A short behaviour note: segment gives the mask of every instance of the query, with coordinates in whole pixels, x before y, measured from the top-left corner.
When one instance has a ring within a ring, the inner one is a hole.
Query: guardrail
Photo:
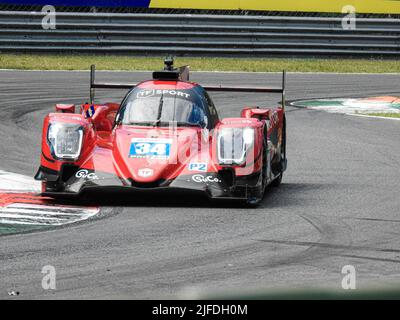
[[[56,30],[46,30],[42,28],[43,13],[37,12],[14,12],[0,11],[0,52],[64,52],[134,54],[138,55],[147,54],[208,55],[218,56],[231,55],[257,56],[261,57],[276,56],[349,56],[400,57],[400,19],[357,19],[356,30],[343,30],[341,18],[262,16],[236,16],[164,14],[125,14],[103,13],[56,13]]]

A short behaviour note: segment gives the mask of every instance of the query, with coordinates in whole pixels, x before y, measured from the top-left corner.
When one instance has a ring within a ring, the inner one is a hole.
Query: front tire
[[[267,155],[268,149],[266,140],[264,138],[263,147],[262,164],[262,168],[260,176],[261,181],[260,185],[257,190],[246,200],[246,206],[251,208],[255,208],[259,206],[259,205],[262,201],[264,197],[267,186],[267,174],[268,166],[267,159],[268,159]]]

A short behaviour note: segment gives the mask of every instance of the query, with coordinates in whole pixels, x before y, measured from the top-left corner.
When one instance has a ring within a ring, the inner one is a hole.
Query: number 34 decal
[[[129,157],[134,158],[152,158],[169,159],[172,141],[171,139],[151,139],[139,138],[135,138],[131,140],[131,145],[129,153]]]
[[[135,143],[135,148],[136,154],[143,154],[148,155],[146,154],[162,155],[166,155],[166,144],[160,144],[142,143],[137,143],[136,145]]]

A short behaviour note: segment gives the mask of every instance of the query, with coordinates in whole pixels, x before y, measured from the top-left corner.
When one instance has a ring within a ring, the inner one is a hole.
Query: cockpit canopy
[[[180,89],[171,89],[171,85],[166,89],[162,88],[158,89],[144,88],[139,86],[131,90],[122,102],[119,117],[121,123],[126,125],[169,126],[173,125],[178,126],[183,126],[207,128],[214,125],[216,113],[215,108],[209,97],[205,97],[205,91],[200,87],[194,86],[190,88]],[[210,103],[213,107],[210,111]]]

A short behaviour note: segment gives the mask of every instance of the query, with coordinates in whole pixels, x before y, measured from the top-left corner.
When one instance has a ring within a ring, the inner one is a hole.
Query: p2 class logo
[[[92,180],[97,180],[99,179],[95,173],[89,173],[89,171],[85,169],[80,169],[75,175],[76,178],[80,179],[80,178]]]
[[[153,176],[154,172],[153,169],[145,168],[141,169],[139,169],[138,172],[138,176],[142,177],[144,178]]]
[[[188,170],[190,171],[207,172],[208,163],[190,163],[188,166]]]
[[[192,176],[192,180],[197,183],[219,183],[222,181],[216,177],[210,176],[205,176],[198,174],[199,175],[194,175]]]

